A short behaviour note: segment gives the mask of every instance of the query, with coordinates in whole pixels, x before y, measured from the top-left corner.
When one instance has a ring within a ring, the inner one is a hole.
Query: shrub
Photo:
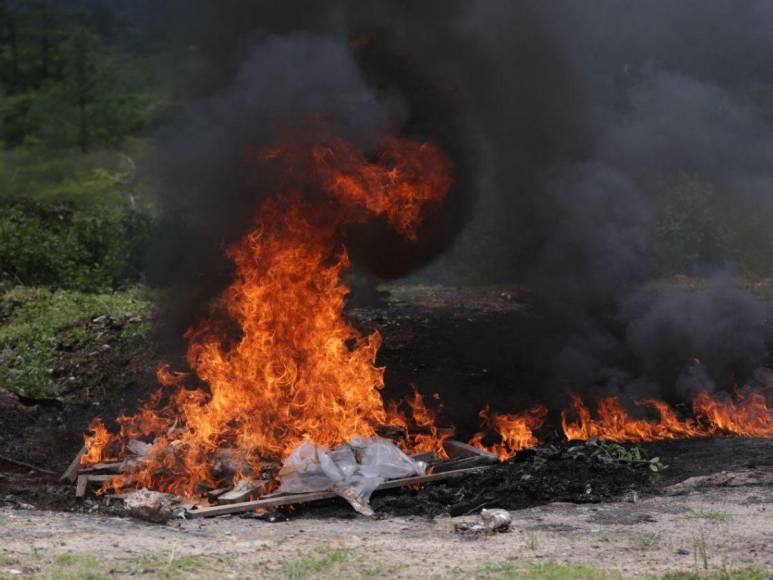
[[[92,213],[64,203],[47,204],[27,201],[14,201],[0,206],[0,279],[17,284],[96,291],[121,287],[140,278],[142,257],[152,229],[152,218],[138,212],[128,212],[113,216]]]
[[[770,225],[773,219],[773,200],[759,196],[734,197],[717,189],[712,183],[693,175],[681,174],[660,193],[657,206],[658,218],[655,230],[655,245],[657,261],[662,274],[694,274],[726,267],[731,267],[746,275],[759,276],[770,276],[773,263],[773,229]],[[747,199],[755,200],[752,208]]]

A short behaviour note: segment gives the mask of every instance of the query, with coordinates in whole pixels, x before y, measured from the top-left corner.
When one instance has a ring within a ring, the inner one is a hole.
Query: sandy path
[[[178,522],[163,527],[126,519],[68,513],[0,509],[0,576],[17,577],[38,575],[83,576],[100,573],[113,576],[296,577],[311,576],[370,577],[493,577],[536,562],[584,562],[622,573],[624,577],[677,570],[734,569],[753,565],[773,569],[773,486],[750,486],[737,488],[716,488],[680,496],[648,498],[639,502],[588,505],[554,504],[513,512],[513,531],[474,539],[454,533],[454,523],[472,519],[463,518],[320,519],[299,519],[276,524],[230,517]]]

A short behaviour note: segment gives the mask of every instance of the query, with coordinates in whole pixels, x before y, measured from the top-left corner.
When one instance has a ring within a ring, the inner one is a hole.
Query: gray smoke
[[[206,19],[213,20],[212,3],[200,13],[177,6],[187,24],[177,32],[206,53],[198,75],[211,78],[209,93],[164,135],[159,164],[168,191],[167,206],[177,215],[191,215],[189,230],[175,232],[156,252],[163,270],[175,265],[173,277],[190,287],[207,288],[206,282],[219,281],[190,301],[198,304],[228,277],[219,255],[222,245],[242,234],[259,194],[260,178],[247,174],[240,162],[245,147],[271,143],[279,129],[296,126],[310,113],[323,115],[366,150],[384,134],[397,132],[438,140],[454,161],[456,186],[445,214],[431,224],[419,250],[402,248],[390,238],[369,233],[354,248],[359,261],[382,274],[399,275],[424,265],[414,276],[441,282],[519,282],[531,287],[543,322],[534,331],[534,350],[525,362],[531,376],[541,377],[541,394],[558,402],[567,385],[579,392],[594,387],[635,395],[646,392],[681,399],[700,381],[714,389],[750,379],[755,367],[768,362],[768,309],[749,293],[726,282],[711,282],[705,289],[658,289],[647,284],[656,275],[653,233],[657,223],[657,196],[679,174],[696,176],[710,184],[731,213],[742,216],[770,208],[773,179],[773,109],[766,95],[773,83],[773,4],[764,0],[731,0],[539,2],[471,1],[380,2],[374,1],[307,3],[235,2],[217,9],[218,36],[208,35]],[[690,273],[711,274],[708,264],[695,263]],[[181,247],[193,260],[179,260]]]

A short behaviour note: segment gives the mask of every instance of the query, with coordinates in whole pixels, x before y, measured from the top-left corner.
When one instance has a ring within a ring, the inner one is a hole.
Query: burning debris
[[[353,228],[377,219],[405,240],[417,241],[420,225],[447,197],[453,181],[450,163],[437,144],[392,136],[382,137],[378,147],[363,151],[360,143],[342,138],[317,119],[288,133],[275,145],[241,151],[250,170],[269,191],[256,192],[257,207],[251,229],[225,252],[235,267],[235,276],[204,319],[187,330],[189,374],[161,366],[157,374],[161,387],[135,415],[117,417],[118,432],[110,432],[99,418],[92,421],[78,465],[77,494],[83,495],[90,483],[102,483],[102,491],[151,490],[219,504],[201,513],[225,513],[327,497],[342,496],[359,512],[370,516],[369,494],[386,486],[422,483],[496,459],[504,461],[544,440],[539,435],[551,412],[541,404],[517,413],[494,413],[487,405],[480,413],[482,430],[465,443],[452,440],[453,430],[441,427],[417,388],[403,405],[383,400],[384,368],[375,365],[382,339],[377,330],[366,336],[343,316],[348,287],[341,281],[350,264],[345,242]],[[572,407],[560,415],[565,440],[636,442],[727,434],[773,436],[773,411],[763,389],[739,391],[731,401],[705,390],[695,393],[690,417],[653,398],[635,401],[636,406],[659,417],[636,417],[615,397],[598,399],[595,418],[580,396],[572,395]],[[376,436],[392,433],[394,443]],[[608,182],[621,185],[611,174]]]

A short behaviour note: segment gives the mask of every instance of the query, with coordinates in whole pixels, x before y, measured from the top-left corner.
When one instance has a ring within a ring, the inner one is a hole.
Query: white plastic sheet
[[[306,441],[295,449],[283,462],[279,475],[281,484],[279,491],[285,493],[301,493],[315,491],[332,490],[348,501],[357,511],[365,515],[374,515],[369,503],[370,495],[383,481],[417,475],[423,475],[426,471],[426,463],[411,459],[391,442],[385,439],[375,438],[352,438],[345,444],[333,450]]]

